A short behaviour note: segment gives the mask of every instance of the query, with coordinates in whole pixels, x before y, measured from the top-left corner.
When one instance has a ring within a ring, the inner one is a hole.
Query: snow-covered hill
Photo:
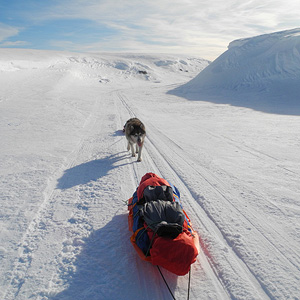
[[[214,103],[211,97],[205,101],[192,101],[167,93],[195,78],[195,82],[205,74],[211,76],[211,66],[215,68],[221,57],[211,64],[203,59],[169,55],[87,54],[30,50],[0,49],[0,202],[0,300],[27,300],[172,299],[156,268],[140,259],[132,247],[128,230],[126,201],[135,190],[142,176],[148,172],[153,172],[172,182],[180,190],[183,204],[201,238],[201,251],[192,269],[190,299],[254,299],[299,299],[300,267],[300,172],[299,139],[300,119],[299,115],[265,113],[245,107]],[[139,163],[127,152],[125,139],[121,130],[126,120],[135,115],[145,123],[147,130],[143,161]],[[188,276],[179,277],[162,270],[176,299],[187,299]],[[282,62],[281,69],[295,70],[297,66],[288,61],[288,67]],[[269,65],[265,65],[265,74],[273,72]],[[258,40],[252,45],[256,53],[259,46]],[[237,41],[229,48],[238,51]],[[240,42],[241,49],[247,45],[247,41]],[[283,72],[282,78],[292,79]],[[252,80],[257,84],[262,76]],[[229,81],[226,87],[232,90]]]
[[[110,82],[114,83],[131,78],[158,83],[162,80],[174,84],[173,79],[177,77],[179,81],[183,78],[191,79],[209,64],[208,60],[192,57],[168,55],[118,54],[79,54],[63,52],[30,50],[26,49],[0,49],[0,72],[10,72],[24,70],[55,70],[63,72],[67,71],[76,77],[85,78],[92,78],[97,80],[102,83],[106,83]],[[171,76],[168,76],[170,72]]]
[[[187,98],[193,100],[208,100],[218,103],[226,103],[234,105],[252,108],[266,112],[290,114],[300,114],[300,28],[274,33],[234,41],[229,44],[228,50],[219,57],[202,72],[192,80],[186,84],[170,92]]]

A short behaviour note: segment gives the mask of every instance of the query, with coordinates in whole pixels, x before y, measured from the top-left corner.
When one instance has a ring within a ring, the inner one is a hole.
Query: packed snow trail
[[[1,79],[1,147],[1,246],[0,250],[1,264],[0,298],[5,300],[124,299],[172,299],[156,267],[139,259],[130,242],[128,229],[126,200],[131,197],[143,175],[148,172],[153,172],[173,183],[179,189],[184,207],[201,238],[201,252],[192,267],[190,299],[299,299],[300,258],[299,253],[299,171],[300,161],[296,154],[300,141],[296,128],[300,128],[299,116],[265,114],[244,108],[199,101],[189,101],[167,94],[169,90],[195,76],[203,66],[201,60],[154,56],[79,56],[52,52],[17,52],[13,55],[2,50]],[[123,124],[132,116],[138,116],[146,125],[147,133],[142,162],[138,163],[126,149],[126,142],[122,132]],[[162,269],[176,299],[187,299],[188,276],[178,277]],[[138,72],[146,69],[146,75]]]
[[[262,192],[247,190],[247,185],[237,185],[234,174],[224,172],[224,169],[216,169],[216,166],[206,165],[204,159],[198,154],[194,155],[190,148],[183,149],[184,144],[175,141],[166,136],[163,131],[158,129],[159,118],[157,116],[155,126],[151,122],[148,118],[148,148],[153,145],[156,164],[161,155],[164,166],[160,168],[163,177],[172,179],[181,192],[187,189],[191,196],[183,197],[189,204],[193,203],[192,209],[196,216],[191,216],[193,223],[199,225],[200,236],[208,240],[207,245],[203,244],[203,250],[208,256],[213,258],[211,261],[218,279],[224,283],[231,298],[249,299],[272,298],[290,298],[290,292],[285,291],[289,285],[293,295],[298,296],[297,284],[299,280],[299,255],[294,246],[288,239],[285,229],[268,223],[257,211],[256,204],[261,206],[263,211],[269,210],[277,215],[286,215],[287,211]],[[285,170],[291,189],[297,191],[296,183],[299,177],[299,173],[288,170],[280,164],[275,165],[269,154],[264,155],[263,151],[258,151],[250,147],[242,147],[237,143],[233,143],[234,147],[238,149],[245,161],[253,161],[254,157],[258,163],[269,170],[271,177],[273,172],[277,173]],[[245,209],[244,203],[245,199],[244,194],[250,194],[255,201],[255,206]],[[296,220],[298,214],[296,209],[295,213],[289,212],[289,220],[297,226],[298,222]],[[174,170],[177,176],[167,173],[167,166]],[[214,134],[224,145],[223,136]],[[265,268],[266,260],[271,263],[272,268]],[[272,253],[272,257],[259,256],[264,253]],[[266,279],[270,275],[272,280],[266,284]],[[209,254],[206,248],[210,248],[214,255]],[[173,115],[174,119],[179,123],[179,118]],[[230,140],[229,146],[232,147],[232,140]],[[167,120],[171,123],[175,121],[171,119]],[[257,201],[265,199],[263,203]],[[156,116],[157,111],[151,115]],[[209,226],[211,220],[213,227]],[[194,201],[189,201],[191,197]],[[247,244],[247,248],[242,249]],[[184,130],[188,127],[184,126]],[[243,237],[247,237],[246,241]]]
[[[167,178],[178,187],[181,193],[184,205],[189,207],[188,212],[192,215],[191,219],[196,228],[206,227],[206,234],[210,234],[216,241],[221,242],[221,247],[225,247],[231,251],[227,241],[223,239],[222,234],[211,221],[208,215],[197,207],[198,201],[194,198],[185,181],[184,176],[178,165],[178,161],[183,161],[186,166],[187,161],[185,153],[179,145],[173,142],[158,129],[153,126],[148,119],[146,148],[147,158],[147,163],[152,162],[148,168],[162,177]],[[206,265],[205,272],[208,273],[204,276],[210,276],[210,280],[214,280],[214,285],[220,290],[214,295],[215,299],[235,298],[236,296],[234,291],[233,293],[226,282],[230,279],[223,279],[219,274],[228,272],[232,277],[232,274],[238,274],[231,282],[232,286],[238,287],[240,299],[245,299],[250,297],[253,299],[261,299],[268,298],[257,280],[247,268],[234,251],[226,255],[227,266],[225,262],[222,270],[219,269],[208,252],[204,251],[207,246],[202,242],[202,251],[207,253],[199,253],[202,258],[201,263]],[[131,116],[136,116],[133,110],[126,101],[126,96],[119,94],[118,96],[126,109]],[[192,279],[202,277],[203,279],[203,274],[199,275],[194,270]],[[181,153],[179,159],[175,158],[174,153],[174,148]],[[209,292],[201,290],[199,294],[209,294]],[[191,174],[191,170],[185,168],[185,173]],[[208,288],[210,286],[206,283],[200,283]],[[136,178],[140,178],[145,174],[141,173]],[[201,186],[204,188],[207,183],[205,183]],[[151,139],[156,138],[156,143]],[[195,178],[199,177],[198,173]],[[212,235],[215,231],[215,236]],[[191,162],[190,165],[193,169]],[[193,212],[197,212],[195,215]]]

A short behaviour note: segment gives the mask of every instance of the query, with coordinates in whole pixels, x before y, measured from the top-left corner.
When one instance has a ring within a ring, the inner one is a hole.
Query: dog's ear
[[[133,131],[134,130],[134,126],[132,124],[130,127],[130,131]]]

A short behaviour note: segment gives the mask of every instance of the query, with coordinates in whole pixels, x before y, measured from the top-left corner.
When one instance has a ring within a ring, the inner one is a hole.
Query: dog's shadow
[[[114,136],[124,136],[125,134],[123,130],[116,130],[113,135]]]
[[[123,164],[117,163],[128,158],[128,151],[123,151],[123,152],[111,155],[107,157],[86,162],[68,169],[64,171],[63,175],[58,181],[57,185],[57,189],[66,189],[82,184],[86,184],[90,182],[95,181],[100,178],[107,175],[109,171],[115,168],[123,166],[129,164],[129,162],[124,162]]]

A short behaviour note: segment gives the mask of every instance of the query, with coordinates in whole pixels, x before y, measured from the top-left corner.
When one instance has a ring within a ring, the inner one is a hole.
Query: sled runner
[[[129,213],[128,218],[129,230],[133,232],[131,239],[133,246],[141,258],[146,261],[150,262],[154,265],[160,266],[177,275],[186,275],[190,270],[191,264],[195,262],[200,249],[199,244],[199,238],[196,232],[193,230],[191,222],[186,213],[183,209],[180,200],[180,194],[177,188],[164,179],[153,173],[148,173],[143,176],[137,189],[128,201],[128,207]]]

